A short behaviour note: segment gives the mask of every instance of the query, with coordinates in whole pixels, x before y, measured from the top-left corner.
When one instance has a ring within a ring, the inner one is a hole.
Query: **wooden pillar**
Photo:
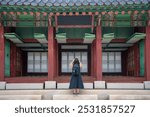
[[[96,27],[96,40],[95,44],[96,50],[95,49],[96,55],[96,76],[97,80],[102,80],[102,33],[101,26],[100,25]]]
[[[147,79],[147,81],[150,81],[150,26],[147,26],[146,29],[146,34],[145,47],[145,75]]]
[[[49,26],[48,29],[48,80],[52,81],[53,79],[54,81],[54,62],[55,64],[54,59],[54,43],[55,45],[54,40],[54,30],[52,26]]]
[[[1,56],[0,65],[0,81],[4,81],[4,74],[5,70],[3,69],[5,69],[4,65],[5,67],[5,46],[4,33],[4,28],[1,24],[0,26],[0,58]]]

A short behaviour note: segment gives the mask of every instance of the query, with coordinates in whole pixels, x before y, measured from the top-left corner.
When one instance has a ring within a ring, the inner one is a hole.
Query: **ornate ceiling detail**
[[[90,15],[94,15],[94,19],[98,19],[100,19],[98,21],[94,20],[96,22],[100,21],[101,22],[97,24],[102,24],[102,25],[111,27],[116,25],[116,21],[121,23],[126,22],[131,26],[141,26],[150,25],[150,0],[1,0],[0,3],[1,7],[0,8],[0,22],[2,22],[7,25],[11,26],[15,26],[20,21],[25,22],[25,20],[32,22],[37,26],[48,26],[49,15],[52,19],[50,24],[53,25],[54,19],[53,17],[61,15],[65,16],[67,15],[72,16],[76,15],[74,16],[83,15],[81,16]],[[117,17],[124,17],[127,19],[120,19],[118,21]],[[101,16],[101,18],[98,17]],[[126,17],[127,15],[128,19]]]

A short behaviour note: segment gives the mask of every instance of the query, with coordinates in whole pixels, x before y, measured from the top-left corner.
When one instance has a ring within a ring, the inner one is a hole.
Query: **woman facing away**
[[[81,76],[80,67],[81,69],[82,65],[79,61],[78,58],[76,58],[71,62],[70,66],[72,69],[72,73],[71,77],[70,84],[69,88],[72,89],[73,89],[73,94],[79,94],[80,93],[80,89],[83,89],[84,88],[83,83]]]

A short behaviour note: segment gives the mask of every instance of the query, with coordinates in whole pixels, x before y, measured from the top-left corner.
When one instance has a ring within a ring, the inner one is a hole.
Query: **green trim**
[[[6,39],[5,44],[5,76],[9,77],[10,75],[10,44]]]
[[[145,40],[140,41],[139,46],[139,50],[140,58],[139,56],[140,62],[140,76],[144,76],[145,70],[145,63],[144,65],[145,60],[144,49],[145,46],[144,41]]]

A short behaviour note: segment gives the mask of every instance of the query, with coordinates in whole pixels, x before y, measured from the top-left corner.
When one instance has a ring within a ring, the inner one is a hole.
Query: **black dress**
[[[80,71],[78,76],[74,76],[72,73],[71,77],[69,89],[73,89],[77,88],[82,89],[84,88],[82,79],[81,74],[81,73]],[[79,72],[80,70],[80,68],[78,64],[74,64],[75,67],[79,67]]]

